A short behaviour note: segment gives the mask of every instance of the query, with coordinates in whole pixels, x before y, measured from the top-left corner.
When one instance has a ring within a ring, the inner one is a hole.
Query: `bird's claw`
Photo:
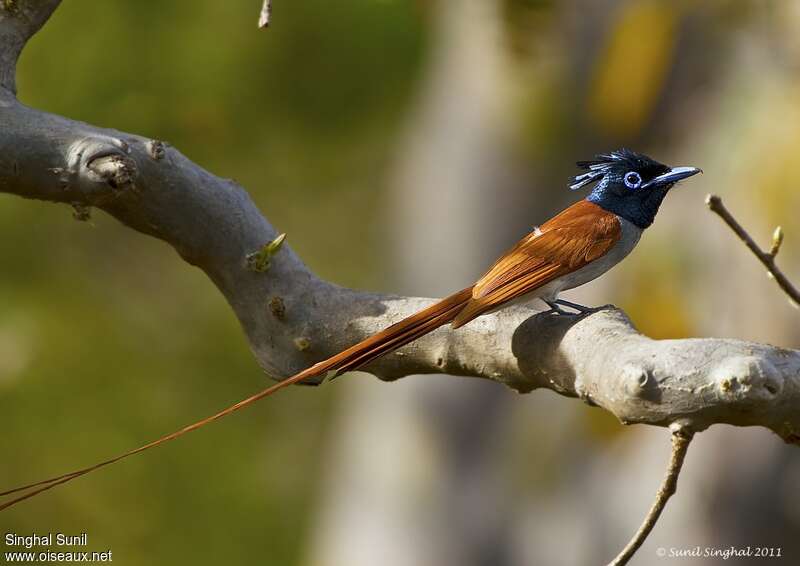
[[[596,311],[596,308],[589,307],[561,299],[557,299],[553,301],[545,300],[544,301],[550,308],[549,310],[544,312],[544,314],[548,314],[552,313],[560,315],[574,316],[581,315],[590,314]],[[575,310],[577,313],[567,311],[561,308],[561,305]]]

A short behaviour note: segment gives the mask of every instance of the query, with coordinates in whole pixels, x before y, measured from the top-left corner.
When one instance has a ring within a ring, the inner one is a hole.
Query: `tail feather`
[[[453,320],[471,297],[472,288],[468,287],[406,318],[378,333],[341,352],[255,394],[217,413],[144,445],[97,464],[44,480],[0,492],[0,497],[16,494],[21,494],[0,504],[0,511],[27,499],[96,470],[175,439],[235,412],[290,385],[311,377],[323,375],[335,370],[337,376],[345,372],[355,370]]]

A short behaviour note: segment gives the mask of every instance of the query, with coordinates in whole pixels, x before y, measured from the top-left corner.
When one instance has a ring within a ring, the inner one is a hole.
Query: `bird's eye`
[[[624,183],[628,188],[633,189],[637,189],[641,186],[642,182],[641,176],[635,171],[630,171],[625,174],[624,179]]]

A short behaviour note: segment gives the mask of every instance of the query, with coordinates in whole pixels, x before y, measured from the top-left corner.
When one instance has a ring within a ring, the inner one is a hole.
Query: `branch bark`
[[[273,377],[289,376],[431,303],[429,299],[380,295],[346,289],[318,279],[285,244],[262,273],[248,268],[248,257],[278,236],[241,186],[205,171],[164,142],[113,130],[98,128],[23,106],[15,97],[13,75],[17,56],[26,39],[38,30],[59,3],[54,0],[24,3],[6,2],[0,8],[0,191],[28,198],[104,210],[129,227],[171,244],[184,260],[202,269],[222,292],[237,315],[254,354],[263,369]],[[790,443],[800,444],[800,352],[766,345],[725,339],[652,340],[638,333],[623,312],[610,306],[583,317],[545,315],[524,307],[514,307],[479,319],[457,331],[441,329],[368,366],[367,370],[385,381],[428,372],[493,379],[524,393],[541,387],[603,407],[625,423],[644,423],[663,426],[677,425],[694,433],[716,423],[765,426]]]
[[[40,0],[32,1],[12,0],[0,0],[0,89],[8,90],[12,93],[16,93],[16,65],[22,50],[28,41],[44,24],[49,18],[52,13],[60,4],[62,0]]]

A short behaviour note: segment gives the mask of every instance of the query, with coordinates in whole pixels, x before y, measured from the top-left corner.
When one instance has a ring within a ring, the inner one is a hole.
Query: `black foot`
[[[590,313],[595,312],[596,309],[561,299],[556,299],[555,303],[575,310],[582,314],[586,314]]]
[[[560,315],[566,315],[571,316],[574,314],[560,308],[557,302],[541,299],[551,308],[547,311],[545,311],[541,314],[550,314],[552,313]]]
[[[543,299],[543,301],[551,308],[543,314],[555,313],[561,315],[575,316],[576,313],[568,312],[560,307],[563,306],[573,309],[580,314],[586,314],[594,312],[595,309],[560,299],[553,301]]]

